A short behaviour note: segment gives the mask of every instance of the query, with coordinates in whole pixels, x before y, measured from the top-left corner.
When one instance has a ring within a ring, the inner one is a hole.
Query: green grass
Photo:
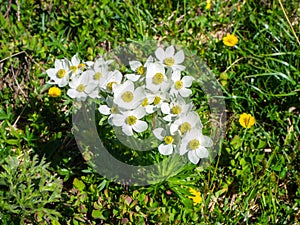
[[[19,156],[20,170],[26,155],[44,157],[50,164],[49,170],[53,176],[57,174],[64,181],[60,201],[41,206],[59,212],[62,216],[51,220],[53,224],[299,224],[300,191],[299,130],[300,110],[299,106],[300,76],[300,47],[278,1],[213,1],[211,10],[205,10],[206,1],[78,1],[74,2],[51,0],[41,2],[32,0],[0,1],[0,172],[5,174],[4,163],[11,157]],[[212,164],[204,170],[192,167],[160,184],[140,188],[116,184],[99,175],[89,167],[81,155],[71,131],[72,124],[71,111],[72,102],[61,98],[50,98],[44,85],[47,80],[45,71],[53,66],[55,58],[71,57],[77,52],[82,59],[91,60],[122,44],[147,39],[179,44],[200,56],[220,81],[227,110],[226,133],[220,153]],[[26,224],[42,224],[36,209],[26,214],[21,210],[10,211],[8,207],[0,207],[0,221],[4,224],[19,224],[21,220]],[[299,23],[300,10],[298,1],[281,1],[298,37],[300,36]],[[9,195],[6,180],[0,176],[0,206],[17,204]],[[203,203],[194,207],[187,197],[189,185],[201,190]],[[257,121],[252,128],[246,130],[239,125],[238,118],[244,112],[252,114]],[[227,33],[234,33],[240,40],[235,48],[226,47],[220,39]],[[50,224],[50,219],[44,218],[44,224]]]

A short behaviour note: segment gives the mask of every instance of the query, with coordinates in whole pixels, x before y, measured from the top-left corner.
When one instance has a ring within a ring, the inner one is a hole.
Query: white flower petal
[[[211,147],[213,144],[212,140],[207,136],[201,135],[199,138],[199,139],[201,146],[206,147]]]
[[[181,88],[179,92],[182,97],[187,97],[191,95],[192,93],[192,91],[191,90],[186,88],[182,88],[182,90]]]
[[[71,64],[74,66],[76,66],[80,64],[80,60],[78,56],[78,54],[74,55],[71,59]]]
[[[125,77],[129,80],[134,82],[137,81],[140,77],[140,75],[132,74],[126,74]]]
[[[180,71],[174,71],[172,74],[172,79],[171,77],[172,81],[176,82],[176,81],[180,80],[181,76]]]
[[[135,71],[141,66],[142,66],[142,63],[138,61],[130,61],[129,64],[131,69]]]
[[[182,139],[181,142],[179,150],[179,154],[182,155],[184,155],[187,151],[188,153],[187,144],[188,142],[186,140]]]
[[[167,114],[169,114],[170,110],[170,107],[168,103],[162,103],[161,105],[161,109],[162,113]]]
[[[182,79],[182,81],[185,87],[190,87],[194,79],[192,76],[184,76]]]
[[[193,164],[197,164],[198,163],[200,159],[197,155],[195,150],[191,150],[193,151],[189,151],[188,154],[188,158]]]
[[[106,115],[110,115],[111,113],[110,109],[111,110],[111,108],[110,108],[106,105],[101,105],[98,107],[98,111],[102,114]]]
[[[165,57],[170,57],[174,58],[173,55],[174,57],[175,50],[173,46],[172,45],[168,47],[167,46],[165,53]]]
[[[162,128],[157,128],[152,131],[154,135],[158,140],[163,141],[165,136],[165,130]]]
[[[196,153],[199,158],[207,158],[209,154],[208,150],[204,147],[200,146],[197,150],[195,150]]]
[[[172,154],[173,150],[173,145],[171,144],[168,145],[162,144],[160,145],[159,145],[158,149],[161,154],[164,155],[168,155]]]
[[[182,63],[184,60],[184,54],[183,50],[181,50],[177,52],[174,57],[175,63],[178,64]]]
[[[144,121],[137,120],[135,124],[133,125],[132,126],[132,127],[136,132],[141,133],[139,132],[143,132],[148,128],[148,124]]]
[[[76,98],[78,92],[74,89],[70,89],[67,91],[67,95],[71,97],[72,98]]]
[[[170,133],[173,135],[177,132],[179,128],[178,124],[172,123],[170,127]]]
[[[125,121],[125,117],[123,115],[119,114],[111,114],[113,115],[111,120],[114,126],[120,126],[124,125]]]
[[[137,117],[137,119],[140,119],[144,117],[146,113],[145,109],[143,108],[145,107],[140,106],[139,107],[133,110],[132,113],[133,115]]]
[[[156,58],[160,61],[163,61],[165,58],[165,53],[163,49],[162,48],[158,48],[155,52],[155,53]]]
[[[122,127],[122,129],[123,133],[127,135],[128,136],[132,136],[133,134],[133,132],[131,126],[130,126],[126,124],[125,123]]]

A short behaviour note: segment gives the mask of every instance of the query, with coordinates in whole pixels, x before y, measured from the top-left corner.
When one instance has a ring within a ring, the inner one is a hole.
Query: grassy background
[[[8,1],[0,0],[0,157],[2,162],[8,155],[17,156],[31,152],[40,156],[45,156],[52,174],[58,174],[64,181],[60,203],[50,204],[48,208],[56,209],[63,216],[52,223],[71,224],[263,224],[298,224],[300,215],[299,134],[300,47],[278,1],[213,1],[210,10],[205,9],[206,1],[164,1],[160,0],[144,1],[62,1],[54,0],[38,1],[30,0]],[[71,115],[69,109],[72,103],[61,99],[49,98],[43,86],[47,80],[45,70],[53,66],[55,58],[71,57],[78,52],[81,59],[90,60],[123,43],[148,39],[178,43],[197,53],[207,64],[221,82],[228,113],[226,134],[221,153],[206,171],[192,170],[153,187],[136,188],[117,185],[101,177],[89,169],[77,148],[71,133]],[[188,176],[202,193],[203,203],[194,207],[182,202],[181,194]],[[34,212],[21,220],[22,210],[14,212],[3,209],[0,215],[3,224],[17,224],[21,221],[39,223]],[[297,36],[300,37],[299,22],[299,1],[282,1]],[[256,119],[256,125],[246,131],[238,124],[238,115],[244,112],[252,114]],[[234,33],[240,39],[236,48],[225,47],[220,39],[227,33]]]

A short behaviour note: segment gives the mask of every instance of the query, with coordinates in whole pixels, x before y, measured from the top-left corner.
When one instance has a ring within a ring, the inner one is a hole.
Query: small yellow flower
[[[239,120],[240,125],[245,128],[249,128],[253,126],[255,122],[255,118],[250,114],[244,113],[240,115]]]
[[[61,89],[57,87],[51,87],[48,92],[48,95],[55,98],[60,96],[61,94]]]
[[[207,8],[209,10],[211,7],[211,0],[207,0],[206,6],[206,10]]]
[[[227,34],[224,38],[223,36],[223,41],[224,45],[232,47],[236,45],[238,42],[238,38],[233,34]]]
[[[195,205],[200,204],[202,201],[201,193],[200,192],[195,190],[196,189],[191,188],[190,187],[189,192],[193,195],[195,196],[189,196],[189,198],[193,200],[194,204]]]

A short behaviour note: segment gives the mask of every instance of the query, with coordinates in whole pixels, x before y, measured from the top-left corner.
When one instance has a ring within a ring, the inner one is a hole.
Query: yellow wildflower
[[[48,92],[48,95],[52,97],[59,97],[61,94],[61,89],[57,87],[51,87]]]
[[[227,34],[224,38],[223,36],[223,41],[224,45],[232,47],[236,45],[238,42],[238,38],[233,34]]]
[[[249,128],[253,126],[255,122],[255,118],[250,114],[244,113],[240,115],[239,120],[240,125],[245,128]]]
[[[211,7],[211,0],[207,0],[206,9],[210,9]]]
[[[195,205],[200,204],[202,201],[201,193],[200,192],[195,190],[196,189],[191,188],[190,187],[189,192],[193,195],[195,196],[189,196],[189,198],[193,200],[194,204]]]

